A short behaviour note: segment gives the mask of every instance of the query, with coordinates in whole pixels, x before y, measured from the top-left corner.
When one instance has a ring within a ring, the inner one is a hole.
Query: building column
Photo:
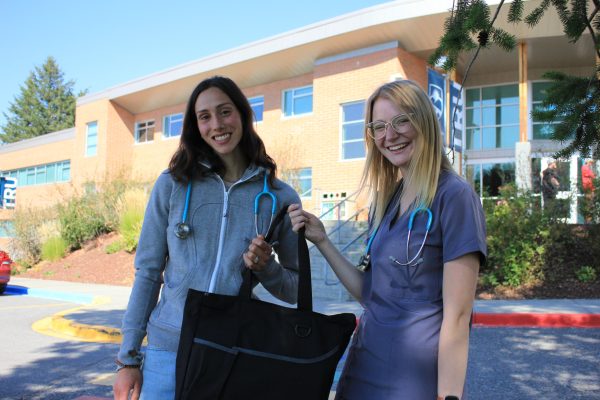
[[[520,142],[526,142],[528,139],[527,131],[528,127],[528,105],[527,58],[527,44],[524,42],[520,42],[518,49],[519,81],[519,120]]]
[[[533,187],[531,157],[531,142],[525,141],[527,142],[519,142],[515,143],[515,183],[518,189],[524,191],[530,191]]]
[[[528,90],[527,67],[527,44],[521,41],[518,46],[519,83],[519,142],[515,144],[515,181],[518,189],[528,191],[532,189],[531,150],[531,144],[528,140],[528,112]]]

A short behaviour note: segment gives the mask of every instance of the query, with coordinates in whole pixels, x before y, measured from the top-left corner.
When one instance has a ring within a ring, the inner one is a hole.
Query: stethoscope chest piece
[[[190,235],[192,230],[190,226],[186,223],[185,222],[181,222],[176,224],[174,231],[175,236],[180,239],[186,239]]]
[[[363,272],[367,271],[370,267],[370,256],[369,254],[365,254],[361,256],[361,257],[358,264],[357,263],[356,267],[359,271]]]

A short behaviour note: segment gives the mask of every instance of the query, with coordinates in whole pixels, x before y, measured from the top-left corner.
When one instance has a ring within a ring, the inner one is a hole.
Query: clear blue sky
[[[374,5],[385,3],[390,0],[305,0],[297,1],[275,0],[188,0],[0,0],[0,125],[5,125],[9,106],[20,93],[20,88],[36,66],[41,66],[48,56],[53,56],[64,73],[66,80],[74,80],[76,93],[85,88],[91,93],[219,52]]]

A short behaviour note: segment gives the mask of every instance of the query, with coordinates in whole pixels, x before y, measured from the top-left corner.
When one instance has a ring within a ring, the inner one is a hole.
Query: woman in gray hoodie
[[[271,244],[264,240],[272,215],[272,200],[266,196],[260,197],[258,218],[255,219],[255,199],[265,186],[275,195],[276,212],[287,205],[300,202],[298,194],[288,185],[276,178],[276,164],[266,153],[264,144],[253,127],[252,109],[239,87],[229,78],[217,76],[202,81],[193,91],[187,104],[179,146],[166,170],[157,179],[148,204],[135,259],[135,279],[121,330],[123,338],[116,362],[118,373],[113,387],[115,399],[139,398],[164,400],[175,398],[175,364],[185,299],[189,288],[209,292],[233,295],[238,293],[241,283],[243,266],[252,269],[259,282],[274,296],[289,303],[296,302],[297,286],[297,240],[287,216],[275,232]],[[142,357],[141,346],[145,336],[148,344]],[[277,253],[277,261],[272,254],[272,249]]]

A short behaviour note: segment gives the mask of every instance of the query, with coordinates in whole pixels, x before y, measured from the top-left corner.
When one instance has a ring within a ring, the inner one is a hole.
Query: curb
[[[543,328],[600,328],[600,314],[529,313],[474,313],[473,324],[478,327],[520,327]],[[34,323],[33,328],[40,333],[65,338],[88,342],[121,343],[121,334],[119,329],[96,325],[87,325],[75,322],[66,318],[69,314],[79,310],[83,307],[67,310]]]
[[[507,327],[527,327],[550,328],[600,328],[600,314],[575,314],[553,313],[508,313],[504,314],[496,313],[475,313],[473,317],[473,324],[479,326],[498,327],[502,326]]]
[[[46,335],[60,338],[77,340],[86,342],[107,343],[121,343],[121,334],[120,329],[107,327],[99,325],[89,325],[78,323],[65,317],[73,313],[93,306],[110,303],[111,298],[102,296],[97,296],[92,298],[91,304],[62,311],[51,316],[38,321],[32,324],[32,329],[37,332]]]
[[[32,329],[39,333],[64,339],[88,342],[120,344],[122,338],[120,329],[99,325],[89,325],[77,322],[68,318],[70,314],[99,305],[111,303],[111,298],[104,296],[96,296],[85,294],[71,293],[24,287],[10,284],[7,288],[7,293],[26,295],[37,297],[68,301],[83,304],[82,306],[77,307],[62,311],[32,324]],[[600,328],[600,313],[540,313],[522,312],[502,313],[474,312],[472,323],[478,327],[520,327],[543,328]]]

